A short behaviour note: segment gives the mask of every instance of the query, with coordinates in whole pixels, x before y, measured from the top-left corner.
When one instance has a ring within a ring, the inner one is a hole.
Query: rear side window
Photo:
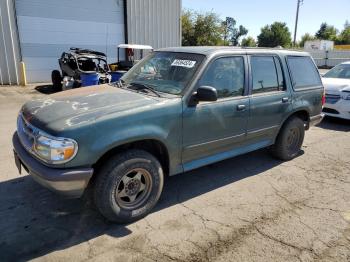
[[[296,90],[304,88],[316,86],[320,86],[322,84],[321,81],[319,73],[317,69],[312,61],[310,57],[303,57],[291,56],[287,58],[288,64],[290,69],[294,87]]]
[[[271,56],[252,56],[251,59],[252,78],[253,82],[253,88],[252,93],[254,94],[261,93],[265,92],[278,91],[283,89],[284,83],[283,76],[280,63],[275,57]]]

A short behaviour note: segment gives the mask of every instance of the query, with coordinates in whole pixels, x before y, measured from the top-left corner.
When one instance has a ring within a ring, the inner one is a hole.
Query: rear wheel
[[[163,172],[159,161],[152,155],[145,151],[139,150],[130,150],[126,152],[112,157],[98,173],[94,188],[94,201],[99,211],[110,221],[124,223],[131,222],[141,218],[148,214],[156,204],[161,194],[163,186]]]
[[[299,154],[304,138],[305,132],[304,121],[297,117],[293,117],[288,119],[281,129],[279,134],[274,145],[271,147],[271,151],[274,156],[282,160],[291,160]]]
[[[51,74],[51,78],[53,86],[54,91],[62,91],[62,77],[59,71],[57,70],[53,70]]]

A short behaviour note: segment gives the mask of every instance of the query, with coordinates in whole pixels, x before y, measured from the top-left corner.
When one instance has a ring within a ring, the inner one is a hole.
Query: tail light
[[[323,90],[322,101],[322,107],[324,105],[326,101],[325,90]]]

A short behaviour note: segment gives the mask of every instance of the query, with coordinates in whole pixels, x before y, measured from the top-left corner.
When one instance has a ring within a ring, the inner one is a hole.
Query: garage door
[[[114,62],[116,59],[117,45],[124,42],[124,13],[123,0],[28,0],[16,0],[16,11],[22,58],[26,65],[28,82],[46,82],[50,81],[51,75],[51,71],[58,68],[58,59],[63,51],[67,50],[71,47],[75,47],[88,48],[107,53],[109,62]]]

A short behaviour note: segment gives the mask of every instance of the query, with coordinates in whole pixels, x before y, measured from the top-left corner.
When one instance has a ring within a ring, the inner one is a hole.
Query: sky
[[[190,9],[201,12],[212,11],[216,13],[223,19],[228,16],[232,17],[236,20],[238,25],[243,25],[249,30],[248,35],[256,38],[259,34],[262,27],[275,21],[286,22],[288,26],[293,38],[297,3],[297,0],[234,0],[182,0],[182,7],[186,9]],[[350,0],[305,0],[300,8],[298,29],[297,32],[297,40],[304,34],[307,33],[315,34],[322,22],[326,22],[331,25],[333,25],[339,30],[343,30],[346,19],[350,21]]]

